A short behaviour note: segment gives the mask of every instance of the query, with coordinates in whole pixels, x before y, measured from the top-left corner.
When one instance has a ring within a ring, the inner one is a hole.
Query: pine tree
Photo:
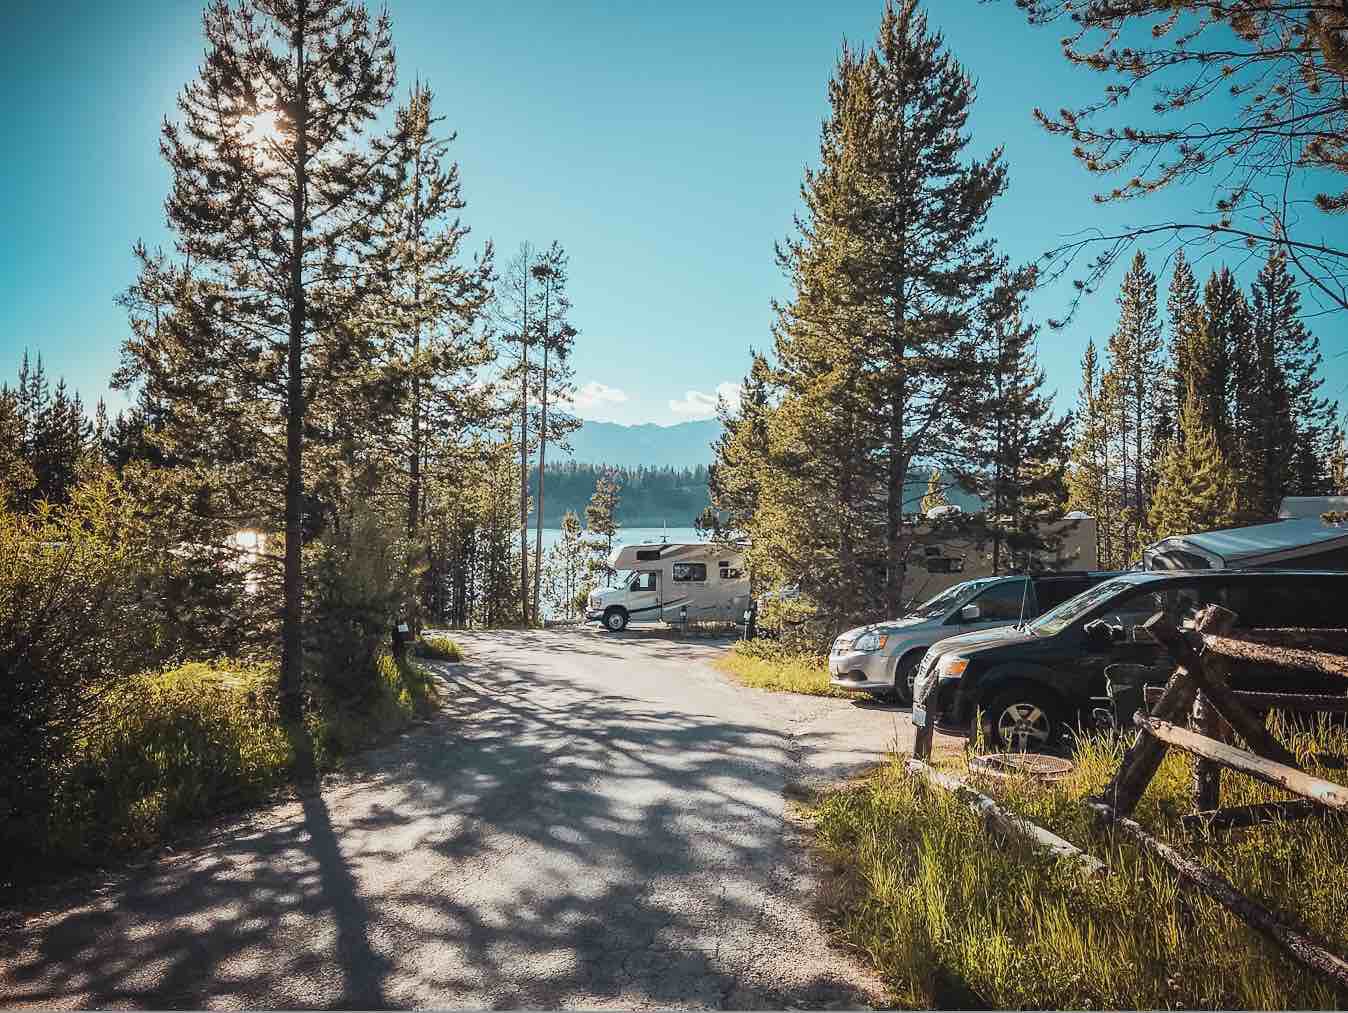
[[[1082,361],[1082,380],[1073,421],[1074,429],[1070,462],[1066,477],[1067,509],[1086,513],[1096,520],[1097,555],[1098,565],[1105,568],[1115,568],[1122,565],[1118,533],[1119,502],[1112,485],[1113,465],[1110,436],[1111,414],[1103,387],[1101,370],[1094,342],[1089,340]]]
[[[961,457],[959,436],[979,408],[980,360],[970,326],[981,297],[1004,263],[982,231],[991,205],[1007,186],[1000,148],[983,161],[964,159],[975,84],[928,25],[915,0],[888,0],[874,49],[863,56],[845,48],[829,87],[830,115],[823,128],[820,169],[808,171],[801,191],[806,210],[795,237],[779,250],[779,260],[795,288],[791,303],[779,310],[776,357],[786,393],[774,417],[789,410],[792,424],[778,427],[786,454],[800,461],[808,439],[815,459],[828,457],[838,474],[829,476],[841,501],[826,507],[827,493],[818,483],[794,506],[790,496],[775,495],[784,523],[798,531],[827,517],[819,533],[836,532],[839,582],[823,595],[833,600],[871,582],[856,579],[861,550],[883,546],[883,587],[873,611],[898,615],[913,530],[905,521],[904,489],[914,461],[955,466]],[[801,567],[815,566],[814,552],[795,561]]]
[[[303,663],[303,543],[324,509],[306,482],[306,448],[353,433],[355,413],[378,408],[381,400],[350,397],[364,388],[376,336],[360,317],[368,296],[361,262],[386,198],[388,146],[361,143],[362,134],[393,96],[394,60],[387,16],[372,20],[361,4],[344,0],[295,0],[291,3],[215,0],[203,16],[208,49],[198,79],[187,85],[178,101],[182,121],[164,123],[161,147],[174,179],[166,208],[183,266],[164,264],[139,247],[142,290],[172,293],[170,314],[132,311],[133,336],[126,343],[122,380],[141,383],[167,411],[162,444],[190,466],[214,471],[218,494],[236,499],[228,509],[212,506],[216,519],[250,517],[284,531],[279,688],[285,716],[297,719]]]
[[[1196,385],[1191,385],[1181,412],[1181,436],[1167,442],[1160,461],[1159,479],[1148,517],[1148,524],[1154,538],[1210,531],[1232,526],[1237,521],[1238,511],[1234,472],[1211,431],[1204,423]]]
[[[1323,360],[1317,339],[1300,320],[1300,298],[1283,254],[1276,249],[1259,273],[1252,290],[1252,323],[1248,353],[1253,366],[1253,391],[1246,392],[1242,423],[1247,436],[1249,457],[1242,478],[1253,487],[1252,506],[1256,517],[1273,520],[1285,495],[1320,495],[1328,488],[1328,476],[1323,472],[1334,423],[1332,403],[1318,396],[1323,381],[1319,375]]]
[[[590,577],[608,586],[616,572],[607,563],[612,552],[614,539],[620,527],[617,518],[617,511],[620,498],[620,487],[613,472],[609,471],[598,479],[595,490],[585,510],[585,522],[587,541],[591,556],[588,568]]]
[[[1160,428],[1158,417],[1159,387],[1163,382],[1161,330],[1157,312],[1156,278],[1147,268],[1146,257],[1139,251],[1125,276],[1118,301],[1120,309],[1119,323],[1108,344],[1109,365],[1103,382],[1105,403],[1110,407],[1117,446],[1117,473],[1115,480],[1121,501],[1121,532],[1120,559],[1134,560],[1146,543],[1146,524],[1156,477],[1156,434]]]
[[[1058,518],[1066,496],[1063,451],[1070,420],[1053,418],[1051,396],[1044,394],[1045,374],[1038,364],[1035,342],[1038,327],[1026,320],[1026,300],[1036,281],[1033,270],[1006,273],[985,303],[980,322],[988,355],[988,376],[991,387],[985,424],[972,431],[974,453],[980,465],[971,475],[973,486],[986,504],[984,515],[993,543],[993,573],[1000,573],[1005,566],[1027,569],[1036,554],[1056,547],[1044,533],[1044,522]]]
[[[727,404],[720,405],[718,411],[723,431],[713,446],[715,459],[710,468],[708,482],[711,505],[700,526],[718,539],[733,540],[747,538],[758,507],[762,472],[768,463],[768,419],[770,415],[771,368],[764,356],[751,350],[751,366],[740,387],[738,404],[733,408]]]
[[[1207,350],[1200,330],[1202,317],[1199,307],[1197,283],[1182,250],[1177,250],[1167,298],[1166,312],[1169,331],[1170,365],[1170,384],[1161,401],[1154,438],[1158,445],[1173,437],[1182,439],[1184,434],[1178,420],[1192,379],[1202,391],[1206,389]]]
[[[536,559],[541,560],[543,556],[542,542],[546,453],[549,442],[562,442],[582,424],[578,418],[555,410],[549,415],[549,403],[566,403],[574,394],[574,375],[569,362],[578,332],[566,319],[571,304],[566,292],[568,277],[568,257],[556,241],[536,259],[530,270],[540,293],[539,343],[543,349],[539,382],[539,419],[536,430],[539,453],[537,475],[536,528]],[[534,577],[533,616],[536,623],[540,616],[541,573],[536,567]]]
[[[1329,495],[1348,496],[1348,418],[1344,422],[1336,427],[1331,440],[1331,450],[1326,466],[1326,471],[1329,477]]]
[[[1235,467],[1239,468],[1239,454],[1232,416],[1235,390],[1236,349],[1249,328],[1249,310],[1244,295],[1230,270],[1224,266],[1210,276],[1204,288],[1203,306],[1204,344],[1207,355],[1198,392],[1203,406],[1205,425],[1212,430],[1220,446],[1227,453]]]
[[[478,369],[490,362],[494,354],[480,320],[493,291],[493,249],[491,243],[469,263],[461,262],[469,230],[457,216],[465,206],[457,164],[447,158],[454,134],[437,135],[443,117],[434,114],[434,97],[428,85],[415,83],[405,104],[397,110],[389,144],[396,172],[366,267],[376,275],[376,301],[388,336],[385,353],[399,379],[400,419],[391,431],[392,450],[407,463],[407,531],[415,536],[423,518],[423,480],[429,467],[454,465],[462,434],[494,421],[489,388],[472,382]]]

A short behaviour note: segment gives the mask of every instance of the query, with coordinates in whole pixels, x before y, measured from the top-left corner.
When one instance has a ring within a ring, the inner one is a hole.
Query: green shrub
[[[825,617],[815,603],[803,597],[770,599],[762,604],[756,620],[758,629],[768,634],[793,655],[826,655],[836,632],[831,620]]]
[[[750,687],[812,695],[839,697],[848,697],[854,695],[830,685],[826,661],[819,657],[796,654],[776,641],[757,639],[738,642],[715,662],[716,666],[742,684]]]
[[[434,660],[443,660],[457,662],[462,661],[463,655],[460,645],[452,639],[444,636],[430,636],[418,640],[415,647],[415,653],[419,656]]]
[[[170,654],[170,635],[163,625],[152,567],[157,560],[123,487],[109,476],[98,476],[74,489],[69,505],[54,509],[41,502],[33,514],[19,514],[0,506],[0,722],[0,851],[18,862],[40,854],[46,843],[56,775],[83,723],[103,696]]]
[[[981,820],[948,794],[927,792],[897,761],[864,783],[826,795],[812,813],[821,843],[840,871],[831,905],[846,939],[875,963],[903,1006],[982,1002],[994,1008],[1329,1008],[1348,1004],[1348,997],[1278,952],[1214,901],[1179,889],[1169,868],[1122,840],[1099,833],[1080,805],[1082,796],[1099,792],[1119,764],[1124,745],[1117,740],[1093,740],[1082,745],[1072,777],[1051,789],[1023,782],[982,786],[1011,808],[1088,850],[1111,866],[1112,874],[1088,883],[1062,863],[987,833]],[[1342,952],[1348,947],[1348,839],[1339,823],[1303,821],[1271,824],[1196,845],[1200,859],[1247,894],[1285,913]],[[1192,765],[1186,757],[1169,753],[1137,814],[1139,821],[1187,852],[1196,848],[1178,820],[1188,810]],[[1291,732],[1287,740],[1312,771],[1314,754],[1342,753],[1348,744],[1342,730],[1326,725]],[[1225,774],[1223,804],[1237,805],[1279,797],[1275,791],[1248,778]]]

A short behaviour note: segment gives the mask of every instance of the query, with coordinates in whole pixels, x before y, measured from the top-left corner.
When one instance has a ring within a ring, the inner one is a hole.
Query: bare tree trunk
[[[551,280],[545,282],[544,295],[543,330],[542,338],[543,344],[542,384],[540,394],[541,411],[539,433],[539,451],[537,492],[536,543],[533,602],[535,622],[539,621],[541,580],[543,511],[544,507],[544,469],[547,439],[548,373],[549,357]]]
[[[530,618],[528,547],[528,458],[528,381],[529,377],[528,362],[528,297],[529,257],[526,252],[523,275],[523,302],[521,336],[521,385],[520,516],[521,616],[523,622],[527,624]]]
[[[414,269],[413,276],[413,302],[415,317],[412,348],[413,367],[412,380],[412,418],[409,495],[407,529],[410,536],[415,536],[419,527],[421,511],[421,464],[422,450],[419,353],[420,349],[420,308],[421,270],[419,243],[421,234],[420,185],[421,156],[418,149],[414,173],[414,194],[411,221],[409,228],[413,242]]]
[[[295,50],[300,100],[294,106],[296,165],[292,196],[292,229],[290,259],[290,291],[286,417],[285,552],[283,578],[283,611],[281,665],[279,689],[283,717],[290,722],[300,719],[300,688],[303,670],[302,603],[303,422],[305,410],[302,377],[303,336],[306,313],[306,295],[303,282],[303,259],[307,172],[307,104],[302,98],[306,79],[303,27],[305,6],[301,2],[292,44]]]

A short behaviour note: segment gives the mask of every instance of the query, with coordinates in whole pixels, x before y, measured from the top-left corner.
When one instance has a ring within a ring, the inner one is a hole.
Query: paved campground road
[[[834,1006],[878,1002],[879,983],[830,944],[816,914],[816,885],[799,831],[787,815],[792,787],[830,783],[875,760],[893,743],[912,744],[906,711],[839,700],[765,693],[733,685],[706,664],[722,647],[640,628],[615,636],[588,629],[463,634],[471,664],[438,666],[448,685],[446,710],[303,799],[277,805],[222,826],[180,851],[48,900],[43,909],[6,917],[0,947],[0,1001],[6,1005],[207,1007],[226,1006]]]

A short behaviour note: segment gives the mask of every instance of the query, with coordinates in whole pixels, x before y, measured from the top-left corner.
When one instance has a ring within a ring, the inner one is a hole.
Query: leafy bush
[[[54,778],[84,722],[106,696],[147,666],[154,666],[170,653],[170,634],[161,623],[149,543],[120,484],[104,476],[75,488],[70,504],[57,509],[41,502],[33,514],[19,514],[0,506],[0,673],[0,753],[6,760],[0,771],[0,849],[19,858],[44,848],[52,805]]]
[[[416,653],[420,656],[435,660],[445,660],[455,662],[461,661],[463,656],[461,648],[456,641],[444,636],[431,636],[420,639],[415,646]]]
[[[1089,883],[1065,866],[1016,842],[989,836],[980,819],[949,794],[928,792],[896,761],[863,784],[826,795],[811,814],[826,852],[841,870],[830,902],[847,940],[874,961],[902,1005],[985,1004],[993,1008],[1340,1008],[1348,998],[1277,951],[1213,900],[1179,890],[1169,868],[1122,840],[1099,833],[1078,802],[1083,796],[1098,793],[1118,766],[1124,742],[1092,739],[1078,751],[1072,777],[1051,789],[1025,783],[983,786],[1007,805],[1106,861],[1113,873]],[[1247,894],[1282,910],[1341,952],[1348,947],[1348,840],[1339,821],[1272,823],[1214,840],[1203,847],[1201,859]],[[1189,809],[1192,763],[1171,751],[1136,814],[1139,821],[1184,850],[1194,847],[1178,818]],[[1290,730],[1286,740],[1309,769],[1328,777],[1313,756],[1344,752],[1348,741],[1342,729],[1323,724],[1313,729]],[[1271,800],[1279,793],[1246,777],[1225,776],[1224,805]]]

